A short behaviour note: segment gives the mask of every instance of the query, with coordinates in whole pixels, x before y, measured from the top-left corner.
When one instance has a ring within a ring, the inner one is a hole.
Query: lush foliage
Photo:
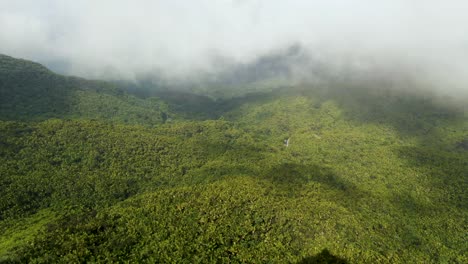
[[[274,263],[335,261],[339,263],[467,263],[466,243],[468,150],[463,146],[468,137],[468,125],[466,113],[415,95],[356,87],[343,90],[342,85],[326,88],[304,87],[288,88],[263,94],[250,94],[222,101],[207,100],[187,107],[170,99],[139,99],[123,93],[81,89],[73,92],[64,105],[71,110],[64,118],[43,120],[51,110],[39,100],[31,99],[31,112],[37,108],[43,121],[31,122],[24,118],[14,121],[14,111],[3,101],[0,131],[0,261],[48,263],[55,262],[161,262],[188,263],[205,262]],[[158,111],[173,113],[174,121],[153,126],[162,115]],[[185,121],[177,117],[189,117],[195,113],[212,120]],[[121,109],[111,116],[99,113],[116,105]],[[162,107],[152,111],[152,103]],[[289,138],[288,148],[282,142]]]
[[[58,75],[38,64],[27,61],[16,59],[0,54],[0,119],[7,120],[39,121],[51,118],[75,118],[96,119],[128,123],[143,123],[147,125],[159,124],[163,121],[162,116],[167,114],[167,105],[158,99],[143,100],[127,94],[121,90],[108,83],[97,81],[90,81],[78,78]]]

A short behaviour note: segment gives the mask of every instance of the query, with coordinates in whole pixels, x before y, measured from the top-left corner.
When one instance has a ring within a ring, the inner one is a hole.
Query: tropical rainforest
[[[385,263],[468,263],[468,100],[461,99],[452,103],[437,95],[378,80],[332,80],[328,82],[288,84],[271,76],[239,84],[231,82],[217,83],[191,89],[138,89],[129,84],[89,80],[57,74],[37,63],[0,54],[0,262],[5,263]],[[251,68],[237,71],[234,77],[252,72]],[[263,65],[273,65],[268,59]]]

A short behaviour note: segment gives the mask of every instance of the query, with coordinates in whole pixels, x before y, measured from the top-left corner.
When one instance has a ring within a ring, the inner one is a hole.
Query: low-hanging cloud
[[[215,58],[226,58],[235,62],[246,63],[270,52],[298,42],[314,57],[333,64],[353,65],[358,68],[376,65],[403,65],[409,69],[417,69],[426,74],[427,80],[433,81],[459,92],[466,92],[468,88],[468,15],[468,2],[461,0],[391,0],[386,1],[364,0],[329,0],[325,1],[303,0],[200,0],[196,1],[180,0],[79,0],[0,0],[0,53],[51,64],[59,63],[65,73],[94,78],[111,78],[134,79],[138,74],[156,72],[175,77],[182,76],[195,72],[208,72],[216,70]]]

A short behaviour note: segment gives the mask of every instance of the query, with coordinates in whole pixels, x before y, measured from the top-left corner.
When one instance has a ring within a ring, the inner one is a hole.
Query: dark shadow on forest
[[[346,182],[336,175],[333,171],[328,168],[321,167],[317,165],[303,165],[292,163],[284,163],[280,165],[273,168],[269,171],[265,177],[275,183],[279,184],[298,185],[302,185],[312,181],[318,182],[337,189],[344,191],[351,188],[350,183]]]
[[[139,97],[145,98],[153,96],[160,98],[168,104],[171,111],[190,119],[197,120],[217,119],[219,116],[218,106],[217,102],[213,99],[207,96],[201,95],[186,91],[156,90],[151,92],[151,94],[147,96],[142,96],[141,94],[135,93]]]
[[[157,97],[169,104],[170,111],[176,113],[189,119],[198,120],[203,120],[218,119],[226,113],[239,108],[243,105],[254,102],[255,103],[261,103],[273,99],[277,96],[276,92],[252,92],[239,96],[227,99],[215,99],[208,96],[195,93],[188,90],[176,89],[172,90],[166,89],[158,89],[153,87],[153,89],[146,89],[141,88],[127,89],[130,93],[141,98]]]
[[[313,256],[306,257],[297,263],[300,264],[348,264],[349,262],[345,259],[334,255],[330,253],[331,252],[327,249],[323,249],[321,252]]]
[[[466,173],[468,170],[468,153],[464,153],[463,151],[454,152],[426,146],[420,145],[414,146],[401,147],[397,150],[397,154],[404,160],[408,166],[423,169],[429,176],[431,188],[442,190],[449,195],[444,195],[444,200],[454,207],[462,209],[467,209],[466,196],[465,191],[468,187],[466,179]]]
[[[295,193],[299,190],[304,187],[305,184],[312,182],[318,183],[326,187],[350,197],[355,202],[364,197],[369,196],[365,192],[361,190],[354,184],[346,180],[338,175],[329,168],[324,167],[314,164],[310,165],[306,165],[291,163],[284,163],[270,169],[270,170],[261,177],[272,182],[279,188],[291,194]]]

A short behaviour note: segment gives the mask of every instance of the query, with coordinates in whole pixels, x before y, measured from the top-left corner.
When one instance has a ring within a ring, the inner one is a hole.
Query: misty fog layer
[[[361,0],[331,0],[325,1],[291,0],[287,1],[263,0],[205,0],[195,1],[169,0],[165,1],[135,0],[0,0],[0,53],[38,61],[64,73],[93,78],[135,80],[139,75],[158,74],[174,79],[223,71],[229,65],[251,63],[261,57],[295,45],[302,46],[303,64],[291,65],[295,71],[307,76],[310,64],[318,63],[338,73],[348,71],[373,75],[378,72],[383,75],[389,72],[403,72],[441,89],[455,94],[461,92],[466,93],[468,89],[468,15],[468,1],[406,0],[381,1]]]

